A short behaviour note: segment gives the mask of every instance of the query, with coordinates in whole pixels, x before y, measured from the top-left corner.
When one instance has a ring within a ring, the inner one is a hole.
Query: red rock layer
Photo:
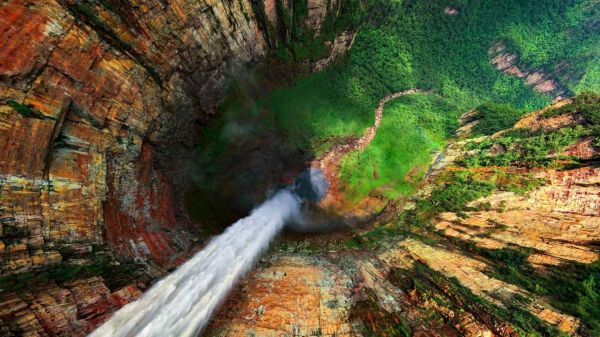
[[[91,244],[112,243],[121,258],[149,260],[168,266],[176,253],[184,251],[189,245],[184,225],[175,216],[179,211],[177,190],[173,186],[173,168],[177,170],[180,150],[193,143],[199,118],[213,113],[228,85],[229,73],[249,63],[258,62],[266,55],[267,47],[254,15],[250,0],[200,1],[170,0],[166,2],[153,0],[129,1],[10,0],[0,3],[0,157],[0,274],[16,273],[62,262],[56,247],[65,245],[87,252]]]
[[[0,293],[0,335],[5,336],[85,336],[101,323],[116,310],[141,296],[141,291],[133,284],[111,293],[100,277],[93,277],[64,283],[63,288],[51,283],[39,289],[28,291],[23,294],[9,293]]]

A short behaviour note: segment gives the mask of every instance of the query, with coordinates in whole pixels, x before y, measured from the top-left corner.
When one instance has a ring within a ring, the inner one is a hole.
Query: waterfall
[[[287,190],[282,190],[253,211],[249,216],[238,221],[227,229],[224,233],[215,238],[202,250],[168,276],[158,282],[140,298],[117,311],[110,319],[88,336],[93,337],[145,337],[149,336],[164,337],[196,337],[209,321],[212,314],[218,307],[239,278],[249,271],[255,261],[283,227],[286,221],[295,216],[299,211],[299,200],[296,194]]]

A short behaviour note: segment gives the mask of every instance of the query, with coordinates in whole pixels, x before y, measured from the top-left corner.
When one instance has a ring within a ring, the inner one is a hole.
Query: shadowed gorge
[[[453,0],[0,0],[0,336],[378,336],[583,336],[600,337],[600,1],[595,0],[489,1]]]

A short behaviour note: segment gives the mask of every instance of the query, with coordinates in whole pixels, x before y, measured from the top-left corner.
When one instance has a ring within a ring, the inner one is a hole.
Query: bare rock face
[[[332,63],[338,61],[353,44],[356,36],[356,32],[351,32],[343,32],[338,36],[337,36],[333,42],[329,43],[330,49],[331,47],[331,52],[329,56],[316,62],[313,68],[316,71],[320,71],[324,69]]]
[[[543,167],[528,169],[516,166],[462,167],[457,160],[471,152],[465,144],[493,139],[504,133],[469,139],[469,125],[476,119],[471,112],[460,118],[463,125],[460,139],[448,145],[432,166],[416,199],[430,198],[433,188],[453,171],[483,175],[503,171],[505,175],[496,177],[495,187],[501,184],[500,180],[524,174],[541,183],[523,192],[516,193],[498,189],[467,204],[464,212],[441,212],[427,220],[427,224],[412,224],[418,219],[384,225],[364,235],[374,235],[373,243],[380,243],[375,250],[348,248],[347,242],[313,247],[302,254],[303,243],[290,250],[288,243],[263,261],[264,265],[255,270],[232,296],[206,332],[206,336],[241,336],[248,333],[258,336],[372,336],[505,336],[516,337],[527,333],[509,314],[517,312],[518,319],[527,319],[553,331],[550,335],[592,336],[583,317],[561,305],[551,293],[541,292],[504,275],[508,261],[492,257],[497,252],[525,252],[522,257],[531,272],[547,277],[556,271],[571,277],[599,260],[597,244],[600,240],[600,169],[592,163],[599,150],[586,135],[567,146],[561,153],[588,159],[575,168],[554,169]],[[524,116],[514,127],[551,132],[563,127],[572,127],[582,122],[575,113],[566,118],[562,115],[550,118],[539,117],[546,109]],[[409,227],[385,235],[380,232],[396,226]],[[405,206],[409,211],[424,212],[413,203]],[[336,299],[336,306],[326,301],[332,297]],[[570,102],[557,102],[554,109]],[[574,265],[582,268],[569,271]],[[313,258],[316,249],[318,258]]]
[[[31,290],[21,294],[12,293],[0,293],[0,330],[3,336],[85,336],[101,323],[116,310],[141,296],[141,291],[133,284],[111,293],[100,277],[94,277],[69,282],[60,287],[50,284],[35,290]]]
[[[493,210],[487,211],[467,212],[466,217],[462,218],[453,213],[443,213],[434,226],[447,236],[474,243],[482,247],[494,249],[516,246],[534,249],[536,253],[529,256],[530,262],[537,264],[559,265],[565,262],[573,261],[583,263],[595,262],[600,257],[590,243],[600,240],[600,202],[597,185],[600,177],[599,168],[586,167],[567,171],[557,171],[551,170],[538,173],[537,177],[547,180],[547,184],[523,196],[510,192],[500,192],[473,202],[471,206],[489,205]]]
[[[398,249],[390,249],[380,257],[391,266],[409,268],[416,263],[422,263],[434,270],[457,280],[474,294],[500,306],[513,302],[518,295],[532,299],[532,295],[516,286],[486,275],[484,272],[488,266],[482,262],[442,247],[429,245],[417,240],[407,239],[400,243]],[[559,312],[541,299],[536,299],[527,305],[527,309],[541,319],[572,335],[576,335],[580,324],[578,319]]]
[[[556,79],[552,74],[548,74],[542,70],[536,69],[525,69],[519,63],[519,55],[509,52],[505,44],[500,41],[491,46],[488,52],[490,59],[490,63],[498,69],[508,75],[522,78],[528,86],[532,87],[537,92],[550,95],[558,101],[569,95],[569,90]]]
[[[303,257],[286,256],[280,259],[273,259],[270,266],[258,269],[242,282],[239,292],[230,302],[226,303],[220,314],[216,316],[209,330],[213,331],[209,335],[220,336],[246,336],[250,333],[259,336],[299,335],[304,336],[351,336],[351,326],[347,323],[351,303],[350,298],[352,294],[350,278],[334,265],[314,259]]]
[[[185,141],[185,129],[177,128],[196,119],[201,111],[190,104],[197,98],[209,97],[202,109],[210,112],[213,91],[221,90],[223,73],[227,67],[260,59],[265,53],[264,44],[252,17],[245,17],[242,12],[251,12],[249,3],[236,2],[226,9],[223,4],[189,3],[176,4],[168,9],[145,3],[144,17],[120,17],[101,6],[81,5],[53,1],[35,2],[11,1],[0,6],[3,45],[0,66],[2,107],[0,143],[3,155],[0,164],[2,195],[1,209],[4,227],[9,226],[17,232],[6,246],[7,255],[2,264],[2,272],[18,272],[31,267],[39,267],[57,261],[49,256],[41,261],[28,261],[27,255],[51,254],[53,243],[115,243],[120,257],[150,259],[165,263],[168,257],[186,245],[171,247],[172,237],[164,230],[179,227],[174,215],[175,207],[169,179],[157,167],[156,154],[167,137],[173,141]],[[21,262],[9,264],[18,255]],[[200,17],[194,14],[211,8]],[[178,53],[184,49],[194,54]],[[202,50],[212,44],[211,50]]]
[[[154,261],[168,268],[191,245],[185,218],[177,215],[182,213],[178,188],[174,187],[174,178],[181,176],[177,168],[179,154],[195,142],[198,120],[214,114],[234,71],[265,58],[270,50],[250,1],[169,1],[168,4],[154,1],[34,1],[13,0],[0,3],[0,194],[0,274],[16,273],[61,263],[61,257],[56,247],[110,243],[120,258]],[[311,3],[307,24],[317,32],[328,9],[327,2]],[[337,43],[334,55],[338,58],[350,45]],[[264,6],[271,12],[275,4],[265,0]]]
[[[91,253],[95,246],[109,246],[118,259],[156,264],[165,269],[174,267],[184,260],[193,242],[192,229],[181,205],[182,191],[185,187],[184,155],[196,140],[200,123],[215,113],[235,72],[265,59],[271,50],[263,24],[255,12],[257,5],[266,7],[269,18],[277,19],[275,1],[228,0],[224,1],[151,0],[133,1],[9,0],[0,3],[0,187],[0,277],[56,267],[63,263],[68,250],[71,259]],[[0,290],[0,336],[85,336],[116,310],[141,295],[135,285],[111,292],[100,278],[73,279],[59,286],[51,282],[21,294]],[[316,34],[329,10],[327,2],[310,3],[306,27]],[[339,58],[352,44],[336,42],[334,58]]]

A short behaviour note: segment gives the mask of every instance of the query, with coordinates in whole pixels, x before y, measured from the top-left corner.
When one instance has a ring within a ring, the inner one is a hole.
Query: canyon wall
[[[41,1],[11,0],[0,3],[0,181],[0,276],[60,264],[65,246],[71,252],[90,252],[92,245],[108,243],[118,257],[143,261],[151,260],[165,267],[171,267],[191,244],[188,226],[179,206],[180,192],[174,178],[179,156],[193,145],[203,121],[215,113],[234,72],[266,59],[279,37],[270,37],[264,29],[267,18],[257,16],[256,12],[273,13],[271,27],[278,27],[276,16],[294,15],[286,10],[295,4],[287,2],[278,8],[271,0],[214,1],[158,0],[113,0],[93,1],[49,0]],[[336,15],[331,4],[309,0],[303,28],[315,37],[326,15]],[[329,43],[331,55],[325,55],[325,60],[340,56],[351,44],[346,40],[354,33],[342,31]],[[335,43],[342,36],[343,44]]]
[[[470,336],[598,336],[596,303],[600,231],[600,168],[597,163],[600,147],[584,133],[544,155],[559,161],[571,156],[580,164],[569,166],[524,166],[524,161],[515,160],[506,165],[463,166],[461,160],[478,154],[474,144],[501,141],[502,136],[512,133],[545,130],[544,138],[571,127],[581,130],[593,128],[578,110],[548,118],[543,113],[571,104],[571,100],[563,100],[549,108],[527,114],[513,128],[485,136],[470,135],[473,125],[480,122],[476,110],[464,114],[461,120],[461,136],[452,140],[437,156],[414,197],[400,206],[403,210],[388,221],[383,216],[380,225],[341,240],[327,234],[301,239],[283,237],[240,284],[215,316],[205,335],[217,337],[260,336]],[[479,196],[471,194],[486,185],[489,193]],[[466,204],[448,209],[451,200],[461,200]],[[503,150],[518,153],[513,147]],[[477,178],[464,183],[468,176]],[[535,138],[525,138],[531,144]]]
[[[293,48],[284,36],[292,29],[287,21],[269,23],[269,27],[282,33],[272,36],[265,30],[268,18],[255,14],[273,10],[273,18],[287,16],[293,18],[293,8],[307,6],[298,26],[313,40],[319,36],[321,22],[336,16],[341,2],[335,2],[335,7],[321,1],[280,2],[256,0],[195,1],[185,0],[11,0],[0,2],[0,307],[0,334],[10,336],[85,336],[120,307],[137,298],[150,279],[181,263],[192,250],[195,229],[189,222],[181,204],[186,182],[186,154],[193,148],[204,123],[215,114],[236,74],[253,65],[273,59],[274,48]],[[351,46],[354,31],[341,30],[323,41],[327,52],[318,59],[286,60],[311,70],[319,69],[337,59]],[[141,277],[131,265],[115,262],[113,255],[123,262],[134,261],[150,266]],[[120,280],[115,282],[94,275],[106,275]]]

